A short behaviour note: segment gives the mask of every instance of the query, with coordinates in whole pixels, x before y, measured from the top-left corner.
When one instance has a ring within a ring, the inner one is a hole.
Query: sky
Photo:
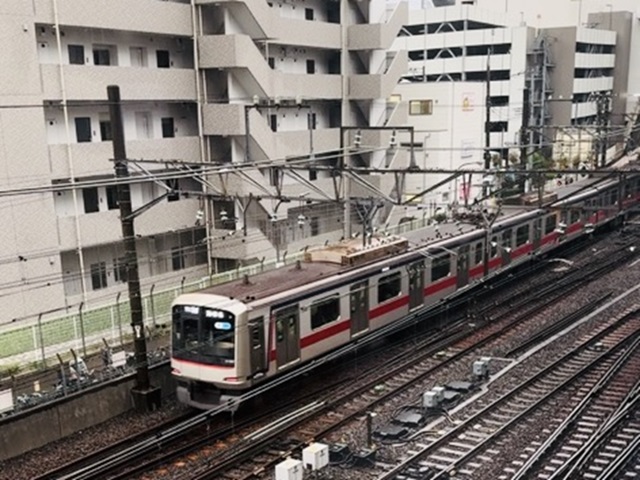
[[[578,23],[578,15],[580,10],[582,23],[586,23],[588,12],[607,11],[611,8],[614,11],[626,10],[640,13],[640,0],[476,0],[479,7],[499,11],[509,10],[512,14],[519,15],[521,11],[526,23],[536,27],[544,27],[565,26]],[[409,0],[411,8],[419,8],[423,5],[430,6],[432,0]]]

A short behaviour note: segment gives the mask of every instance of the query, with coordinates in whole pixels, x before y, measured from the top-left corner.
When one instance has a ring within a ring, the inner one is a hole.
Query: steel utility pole
[[[528,158],[528,145],[530,144],[529,137],[530,103],[530,90],[526,86],[523,91],[523,98],[522,123],[520,139],[520,168],[523,170],[527,170]],[[526,176],[518,180],[519,187],[523,193],[526,193]]]
[[[150,386],[148,364],[139,277],[134,225],[134,216],[132,212],[130,189],[129,183],[117,182],[117,194],[125,254],[125,261],[131,313],[131,325],[133,330],[136,373],[136,384],[131,393],[137,410],[144,411],[154,410],[160,406],[161,393],[159,388]],[[127,162],[121,106],[120,90],[118,86],[108,86],[107,90],[111,125],[113,137],[113,146],[116,180],[129,177]]]
[[[486,82],[486,90],[485,105],[486,109],[484,130],[485,136],[484,166],[484,170],[489,170],[491,166],[490,142],[491,122],[491,108],[490,85],[491,78],[490,77],[490,63],[491,49],[489,49],[487,59]],[[483,197],[487,197],[488,186],[483,179],[482,193]]]

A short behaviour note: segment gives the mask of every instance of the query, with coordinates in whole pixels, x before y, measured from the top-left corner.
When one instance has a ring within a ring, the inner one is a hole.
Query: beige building
[[[247,0],[237,1],[213,0],[171,1],[149,0],[4,0],[0,5],[0,23],[4,48],[0,52],[0,190],[4,227],[0,233],[2,322],[70,309],[114,301],[120,292],[126,292],[118,206],[113,185],[112,135],[106,100],[107,85],[120,86],[128,158],[175,160],[216,164],[279,159],[316,152],[339,152],[341,125],[380,125],[387,121],[385,101],[407,66],[406,54],[386,52],[407,16],[405,3],[388,9],[383,0]],[[302,195],[331,181],[317,172],[308,173],[307,183],[279,180],[270,169],[252,172],[250,181],[235,185],[229,201],[207,201],[201,193],[216,193],[176,167],[131,164],[130,171],[140,180],[132,186],[133,210],[165,195],[157,204],[136,218],[137,245],[143,290],[159,289],[264,257],[274,257],[278,250],[341,236],[343,209],[330,203],[290,202],[283,206],[269,200],[247,201],[249,194],[268,196],[279,188],[286,195]],[[225,243],[231,232],[244,239]]]

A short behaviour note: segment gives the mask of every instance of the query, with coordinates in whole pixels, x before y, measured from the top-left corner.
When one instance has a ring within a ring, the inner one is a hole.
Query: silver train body
[[[623,183],[616,180],[601,181],[591,186],[575,186],[575,192],[543,209],[524,210],[496,221],[489,234],[479,227],[445,239],[430,239],[418,247],[413,247],[358,265],[347,266],[325,262],[305,262],[298,268],[290,266],[256,275],[245,281],[240,280],[179,296],[173,303],[172,371],[177,381],[177,393],[179,401],[197,408],[207,409],[230,402],[253,387],[405,317],[411,312],[427,308],[492,275],[511,269],[536,255],[544,255],[566,242],[622,218],[640,203],[640,175],[630,174]]]

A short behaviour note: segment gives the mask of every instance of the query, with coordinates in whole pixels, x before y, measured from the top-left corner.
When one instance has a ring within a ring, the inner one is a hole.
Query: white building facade
[[[503,150],[519,142],[525,86],[527,79],[527,55],[535,37],[535,28],[515,24],[512,18],[503,13],[482,9],[474,5],[457,5],[411,11],[410,19],[392,48],[408,50],[409,69],[403,78],[413,82],[433,83],[450,81],[457,82],[463,81],[486,82],[489,70],[490,122],[490,147],[494,150]]]
[[[5,222],[1,235],[3,322],[112,301],[126,290],[119,210],[113,184],[112,135],[106,91],[108,85],[120,86],[127,153],[130,159],[169,160],[167,164],[130,165],[131,174],[140,180],[131,187],[133,210],[165,197],[136,218],[137,247],[143,291],[169,286],[264,257],[273,257],[278,247],[296,241],[303,244],[341,232],[342,207],[331,204],[291,204],[281,208],[282,223],[274,230],[269,220],[277,208],[270,201],[247,201],[249,193],[264,194],[258,187],[243,183],[226,199],[205,200],[213,191],[169,161],[215,164],[277,159],[296,155],[340,150],[340,125],[376,125],[387,98],[407,65],[404,53],[386,54],[407,15],[405,3],[388,10],[383,0],[207,1],[114,0],[109,2],[70,0],[7,0],[0,5],[0,24],[5,47],[0,53],[0,121],[3,133],[0,145],[0,204]],[[253,180],[271,192],[277,191],[272,171],[254,172]],[[292,234],[290,220],[298,216],[298,206],[309,220]],[[283,183],[283,193],[301,194],[313,187]],[[232,231],[245,238],[233,244],[219,241]],[[308,180],[322,188],[323,176],[310,173]],[[36,187],[44,191],[27,195],[27,189]],[[162,173],[162,180],[149,178]]]

